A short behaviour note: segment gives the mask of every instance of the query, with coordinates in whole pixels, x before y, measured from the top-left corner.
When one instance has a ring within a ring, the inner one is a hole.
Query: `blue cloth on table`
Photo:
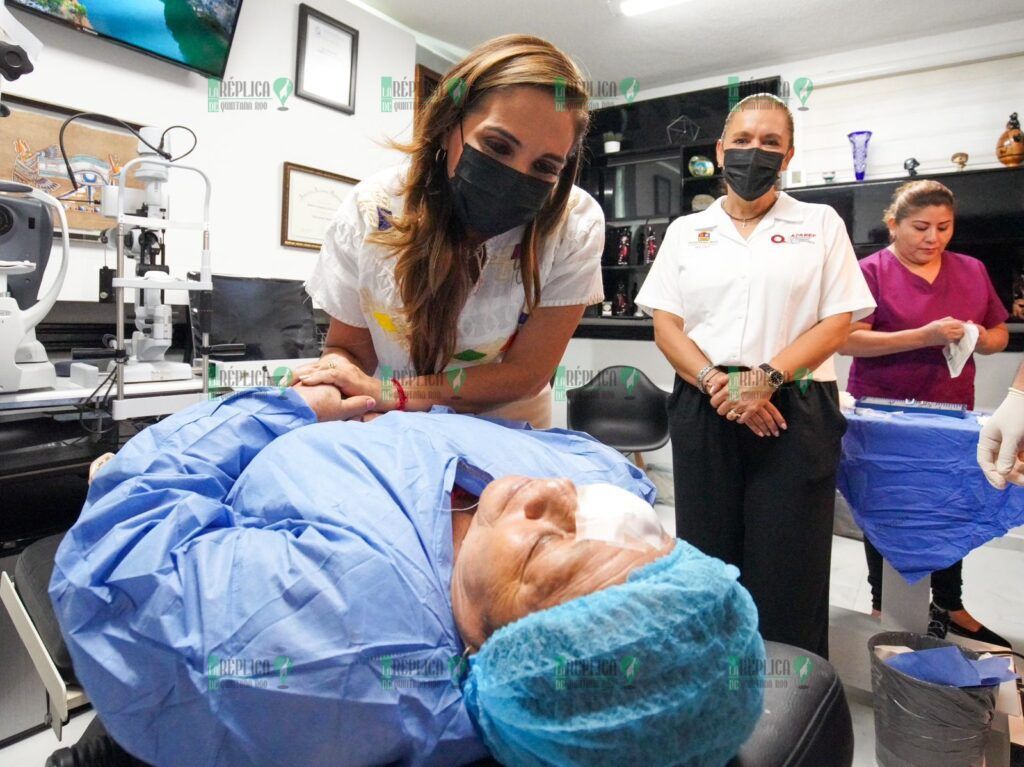
[[[107,730],[131,754],[160,767],[222,765],[458,765],[487,756],[454,680],[464,648],[451,615],[450,586],[453,556],[450,492],[454,482],[478,494],[491,479],[508,475],[565,476],[579,483],[612,482],[653,502],[655,489],[640,471],[618,453],[579,433],[508,428],[484,419],[446,413],[392,413],[370,422],[315,423],[314,414],[293,390],[257,389],[193,406],[140,433],[96,476],[80,518],[60,545],[49,591],[77,673]]]
[[[873,410],[866,413],[846,412],[848,425],[836,484],[850,506],[855,519],[870,541],[910,584],[963,558],[970,551],[1024,523],[1024,490],[1013,486],[1002,492],[989,485],[975,459],[980,428],[973,413],[962,419],[930,414],[881,414]]]
[[[997,685],[1017,678],[1016,674],[1010,670],[1006,657],[994,657],[978,660],[966,658],[959,647],[950,646],[897,654],[886,660],[887,664],[905,674],[919,680],[940,685],[960,687],[971,687]]]

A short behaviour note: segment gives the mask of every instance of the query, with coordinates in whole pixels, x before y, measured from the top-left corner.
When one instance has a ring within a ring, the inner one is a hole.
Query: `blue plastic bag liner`
[[[886,661],[888,665],[916,679],[936,684],[958,687],[971,687],[995,685],[1018,678],[1010,669],[1005,659],[996,657],[979,660],[967,659],[957,647],[942,647],[894,655]]]
[[[585,435],[559,430],[516,430],[483,419],[446,413],[390,413],[373,421],[320,423],[294,390],[257,389],[187,408],[141,433],[96,475],[80,519],[62,540],[49,591],[79,679],[112,737],[134,756],[160,767],[224,765],[458,765],[486,757],[456,681],[464,648],[453,620],[450,595],[453,549],[449,494],[454,482],[477,494],[493,478],[514,474],[536,477],[565,476],[579,483],[612,482],[653,502],[655,489],[630,461]]]
[[[925,414],[846,413],[848,427],[843,440],[843,451],[837,479],[838,488],[851,507],[856,522],[879,551],[910,584],[963,558],[968,552],[1024,523],[1024,489],[1013,486],[1002,492],[989,485],[975,459],[980,427],[972,413],[965,420]]]

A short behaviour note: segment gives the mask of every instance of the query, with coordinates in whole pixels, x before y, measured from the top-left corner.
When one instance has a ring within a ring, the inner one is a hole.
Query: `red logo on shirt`
[[[786,237],[780,234],[776,234],[771,237],[771,242],[777,244],[781,244],[786,242]]]
[[[711,232],[707,230],[703,230],[698,232],[698,242],[709,242],[711,238]]]

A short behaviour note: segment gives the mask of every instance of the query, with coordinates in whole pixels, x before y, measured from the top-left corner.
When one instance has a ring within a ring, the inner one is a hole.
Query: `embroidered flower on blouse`
[[[382,212],[389,217],[393,209],[390,195],[382,187],[370,190],[362,190],[357,199],[357,207],[367,227],[371,229],[382,230],[390,226],[390,222],[386,222],[386,225],[382,225]]]
[[[409,325],[404,315],[393,307],[375,300],[373,293],[364,287],[360,292],[360,299],[361,309],[365,317],[372,319],[392,340],[406,350],[410,349],[409,338]]]

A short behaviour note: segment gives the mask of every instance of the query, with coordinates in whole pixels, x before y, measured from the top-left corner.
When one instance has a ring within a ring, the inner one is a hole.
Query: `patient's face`
[[[478,648],[493,631],[528,614],[625,581],[630,571],[669,552],[675,540],[666,534],[661,547],[646,552],[590,540],[576,541],[575,530],[576,488],[568,479],[532,479],[513,475],[490,483],[481,495],[479,505],[464,539],[455,564],[452,586],[453,609],[459,630],[465,642]]]

